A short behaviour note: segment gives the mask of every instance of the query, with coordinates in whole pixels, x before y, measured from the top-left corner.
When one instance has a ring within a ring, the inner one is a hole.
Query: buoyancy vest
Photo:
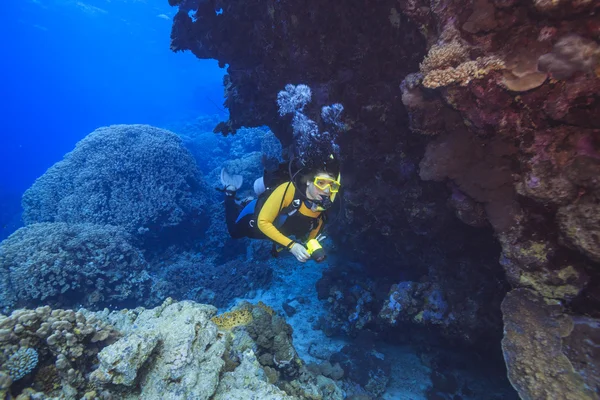
[[[275,219],[272,223],[275,228],[282,234],[287,237],[294,236],[298,239],[303,239],[321,224],[321,228],[325,221],[325,214],[323,211],[316,217],[309,216],[300,211],[303,204],[308,210],[312,206],[296,192],[294,185],[290,182],[285,182],[273,187],[269,187],[256,199],[247,204],[237,218],[236,223],[243,219],[248,225],[250,229],[247,236],[253,238],[269,238],[260,229],[258,225],[258,217],[266,202],[276,189],[286,183],[286,186],[278,206],[279,210]],[[294,196],[292,200],[288,205],[284,205],[285,200],[290,190],[294,191]]]

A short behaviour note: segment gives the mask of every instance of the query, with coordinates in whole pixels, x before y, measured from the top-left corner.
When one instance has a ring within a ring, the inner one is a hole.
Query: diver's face
[[[307,188],[307,198],[314,200],[318,200],[324,197],[328,197],[332,194],[329,186],[326,186],[324,190],[320,188],[314,184],[314,178],[307,183],[308,187]],[[335,180],[335,177],[328,173],[321,172],[317,174],[316,173],[316,177],[320,177],[325,178],[331,180]]]

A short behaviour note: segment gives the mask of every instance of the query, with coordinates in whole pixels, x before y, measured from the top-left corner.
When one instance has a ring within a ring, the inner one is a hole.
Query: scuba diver
[[[273,241],[273,253],[275,257],[280,250],[287,249],[302,263],[312,258],[318,262],[325,260],[325,255],[318,241],[326,220],[326,212],[332,205],[341,187],[340,167],[337,158],[332,153],[309,163],[304,160],[295,173],[291,173],[293,160],[280,164],[278,169],[274,171],[265,170],[265,175],[254,182],[254,190],[258,197],[244,205],[238,205],[236,201],[236,191],[242,186],[242,176],[228,174],[223,168],[221,175],[222,190],[225,194],[225,209],[227,226],[231,237],[235,239],[245,237],[257,239],[268,239]]]

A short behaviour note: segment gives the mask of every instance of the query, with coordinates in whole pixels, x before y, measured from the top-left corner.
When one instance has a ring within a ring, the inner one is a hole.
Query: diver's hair
[[[337,156],[332,153],[324,152],[322,148],[321,151],[316,154],[317,156],[307,159],[303,159],[303,166],[305,170],[310,171],[314,173],[321,171],[330,174],[335,177],[340,173],[340,164]]]

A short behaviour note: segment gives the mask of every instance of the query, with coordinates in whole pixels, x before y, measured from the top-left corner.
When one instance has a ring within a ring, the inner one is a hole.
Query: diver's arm
[[[273,223],[278,216],[281,208],[285,208],[294,200],[295,188],[293,184],[287,182],[282,184],[273,191],[266,200],[257,218],[257,225],[260,231],[265,234],[268,238],[281,245],[289,249],[295,241],[284,235],[275,227]],[[282,199],[285,193],[285,197],[282,204]]]
[[[310,232],[308,238],[308,240],[316,238],[320,231],[323,225],[323,218],[319,218],[317,227]]]

